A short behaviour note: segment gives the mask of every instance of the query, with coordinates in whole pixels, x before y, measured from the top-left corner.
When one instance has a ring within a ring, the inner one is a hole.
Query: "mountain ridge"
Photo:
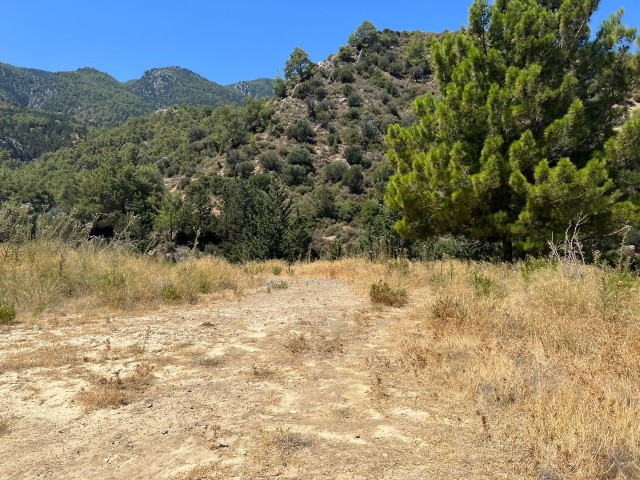
[[[107,73],[91,67],[85,67],[70,71],[53,72],[15,66],[0,62],[0,100],[23,107],[29,107],[49,113],[67,115],[90,125],[101,127],[106,126],[111,127],[116,126],[133,117],[150,113],[157,109],[176,104],[199,106],[216,106],[227,103],[242,104],[246,97],[270,96],[273,91],[273,79],[257,79],[223,86],[183,67],[160,67],[148,70],[138,79],[121,82]]]

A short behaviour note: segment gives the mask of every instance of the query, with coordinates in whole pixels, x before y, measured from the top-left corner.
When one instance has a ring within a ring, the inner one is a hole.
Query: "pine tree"
[[[614,230],[617,224],[637,218],[637,207],[620,192],[618,180],[607,154],[601,154],[608,139],[613,138],[637,71],[631,49],[637,30],[623,25],[621,11],[609,16],[592,40],[588,22],[600,3],[596,0],[497,0],[491,4],[486,0],[476,0],[471,7],[468,27],[432,44],[432,58],[439,94],[420,97],[413,103],[418,122],[408,128],[392,125],[387,135],[388,155],[396,170],[387,187],[387,204],[401,211],[404,216],[395,226],[402,235],[415,240],[448,233],[463,234],[481,240],[502,242],[504,260],[512,259],[514,243],[522,251],[542,251],[551,235],[561,235],[574,217],[580,214],[588,216],[587,234],[595,235]]]

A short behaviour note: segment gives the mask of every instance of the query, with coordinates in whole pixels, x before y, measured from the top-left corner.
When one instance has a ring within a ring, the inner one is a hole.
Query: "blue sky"
[[[379,29],[439,31],[456,29],[466,23],[468,8],[472,0],[408,1],[399,0],[281,1],[274,2],[182,0],[173,2],[140,0],[83,1],[73,0],[5,0],[2,7],[3,19],[0,29],[0,62],[53,71],[73,70],[85,66],[91,66],[106,72],[123,81],[140,77],[148,68],[177,65],[188,68],[218,83],[224,84],[261,77],[275,77],[294,48],[298,46],[306,50],[314,61],[322,60],[346,43],[348,36],[365,20],[371,20]],[[598,22],[607,14],[621,7],[625,8],[625,23],[640,27],[640,0],[602,0],[601,7],[594,20]]]

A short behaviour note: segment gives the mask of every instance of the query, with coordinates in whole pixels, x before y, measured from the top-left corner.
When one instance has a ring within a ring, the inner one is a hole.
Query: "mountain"
[[[33,69],[14,67],[8,64],[0,63],[0,99],[9,102],[21,105],[28,105],[30,97],[31,91],[35,86],[56,74],[45,71]]]
[[[249,96],[254,98],[269,97],[273,96],[274,92],[274,80],[267,78],[261,78],[255,80],[238,82],[227,86],[226,88],[230,88],[244,96]]]
[[[205,105],[216,106],[223,103],[230,103],[241,104],[246,96],[251,96],[250,93],[244,94],[232,88],[222,86],[203,77],[187,69],[179,67],[165,67],[147,70],[140,79],[127,82],[125,86],[130,92],[152,105],[154,109],[163,108],[173,104],[194,105]]]
[[[0,100],[20,106],[33,108],[54,114],[67,115],[87,124],[99,127],[120,125],[129,118],[150,113],[157,109],[176,104],[216,106],[227,103],[241,104],[246,97],[271,96],[273,80],[261,79],[228,86],[222,86],[186,69],[176,67],[156,68],[148,71],[139,79],[123,83],[105,73],[92,68],[83,68],[70,72],[52,72],[16,67],[0,62]]]
[[[132,93],[121,83],[107,74],[92,68],[84,68],[71,72],[62,72],[45,77],[43,81],[37,82],[31,89],[28,106],[51,113],[68,115],[88,124],[99,126],[107,125],[111,126],[116,125],[129,118],[149,113],[153,108],[146,100]]]

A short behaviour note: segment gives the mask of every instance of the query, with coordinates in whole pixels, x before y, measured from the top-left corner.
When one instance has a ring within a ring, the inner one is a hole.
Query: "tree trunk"
[[[505,262],[509,262],[509,263],[513,262],[513,242],[509,239],[503,239],[502,242],[503,255],[502,260]]]

